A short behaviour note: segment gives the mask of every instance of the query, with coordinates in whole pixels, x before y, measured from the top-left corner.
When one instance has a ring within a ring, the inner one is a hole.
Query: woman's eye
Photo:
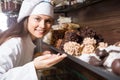
[[[35,18],[36,21],[40,21],[42,19],[39,18]]]
[[[46,20],[46,23],[50,23],[50,24],[54,21],[50,20]]]

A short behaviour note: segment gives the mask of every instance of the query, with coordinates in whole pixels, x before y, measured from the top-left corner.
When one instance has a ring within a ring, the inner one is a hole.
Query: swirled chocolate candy
[[[104,49],[102,50],[96,49],[95,51],[96,55],[100,57],[100,59],[104,59],[107,55],[108,57],[108,52]]]
[[[120,75],[120,59],[115,59],[112,63],[112,64],[111,68],[112,66],[112,70],[115,74]]]

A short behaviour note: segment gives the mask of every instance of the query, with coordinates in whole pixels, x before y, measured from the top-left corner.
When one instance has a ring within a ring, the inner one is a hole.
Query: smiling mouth
[[[46,33],[46,30],[36,30],[39,34],[43,34]]]

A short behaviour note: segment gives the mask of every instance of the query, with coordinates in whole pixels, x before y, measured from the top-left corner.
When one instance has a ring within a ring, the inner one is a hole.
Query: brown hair
[[[0,34],[0,45],[6,41],[7,40],[14,37],[22,37],[22,38],[28,35],[29,34],[27,28],[28,17],[24,18],[21,22],[17,23],[15,23],[8,29]]]

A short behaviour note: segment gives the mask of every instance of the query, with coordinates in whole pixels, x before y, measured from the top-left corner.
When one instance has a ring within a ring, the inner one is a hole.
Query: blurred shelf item
[[[17,12],[19,12],[20,7],[22,2],[22,0],[2,0],[0,1],[1,7],[1,9],[3,13],[6,13],[10,11]]]
[[[83,2],[75,3],[76,4],[71,4],[71,1],[73,0],[68,0],[70,1],[69,4],[70,5],[65,5],[57,7],[55,7],[55,13],[65,13],[77,10],[81,8],[89,6],[100,2],[104,0],[83,0]]]

